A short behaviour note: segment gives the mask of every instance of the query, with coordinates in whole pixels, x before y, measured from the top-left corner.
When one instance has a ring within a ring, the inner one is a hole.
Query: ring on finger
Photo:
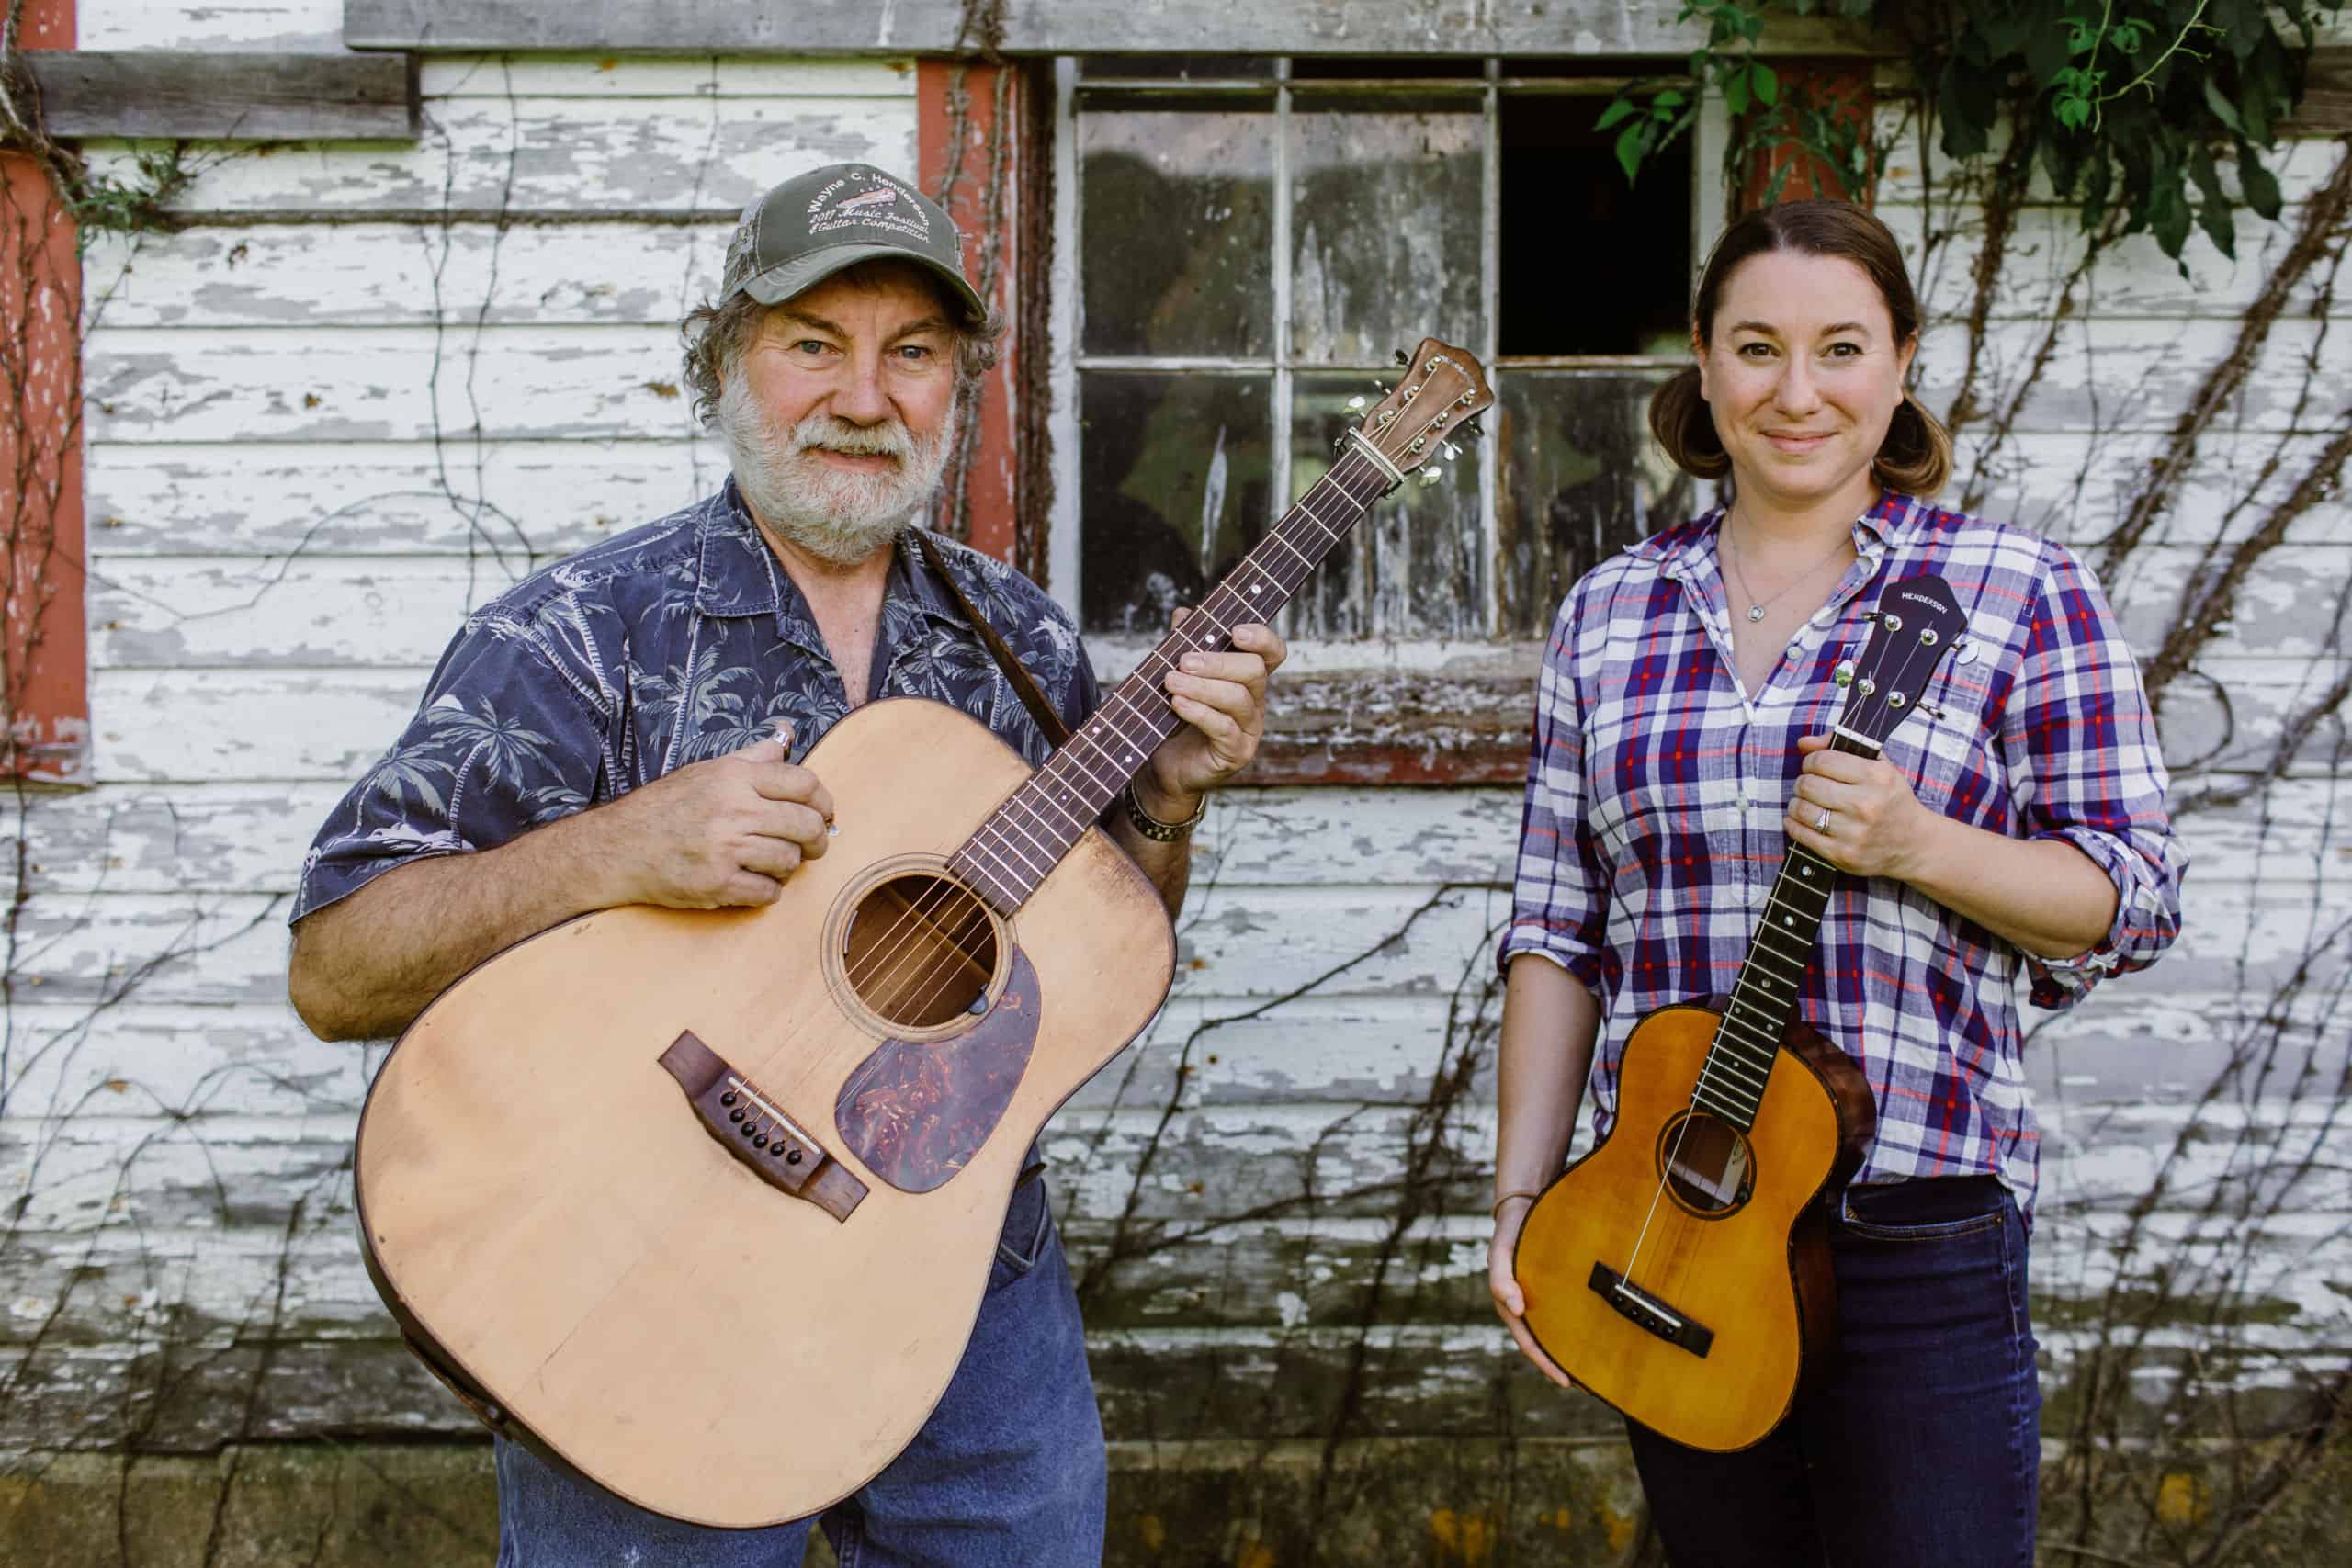
[[[1830,831],[1830,813],[1826,807],[1819,811],[1815,827],[1817,832],[1826,834]]]

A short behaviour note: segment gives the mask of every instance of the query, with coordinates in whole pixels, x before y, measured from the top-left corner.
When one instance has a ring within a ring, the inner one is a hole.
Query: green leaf
[[[2209,200],[2199,205],[2197,215],[2199,224],[2217,249],[2225,256],[2234,259],[2234,228],[2231,207],[2225,200]]]
[[[1752,62],[1749,70],[1753,92],[1758,101],[1769,107],[1777,104],[1779,97],[1779,84],[1776,74],[1761,62]]]
[[[1604,130],[1620,122],[1635,112],[1638,107],[1632,99],[1621,95],[1608,105],[1591,128],[1596,130]]]
[[[2239,182],[2248,207],[2261,218],[2274,221],[2279,217],[2282,202],[2280,187],[2275,175],[2261,164],[2256,151],[2242,141],[2237,150]]]
[[[1685,101],[1685,95],[1678,89],[1668,88],[1657,93],[1651,100],[1655,107],[1670,109],[1681,106]]]
[[[2219,85],[2210,74],[2201,80],[2206,105],[2230,131],[2243,138],[2246,133],[2246,129],[2240,117],[2235,106],[2231,103]]]
[[[1729,114],[1736,117],[1746,113],[1749,99],[1749,78],[1745,72],[1735,72],[1725,79],[1724,93],[1726,109]]]
[[[1635,182],[1639,166],[1646,150],[1643,144],[1645,122],[1637,120],[1626,126],[1616,140],[1614,151],[1617,159],[1626,176],[1629,186]]]
[[[2027,77],[2031,81],[2048,82],[2064,66],[2070,55],[2067,39],[2063,30],[2055,26],[2042,24],[2030,28],[2023,39],[2022,51]]]

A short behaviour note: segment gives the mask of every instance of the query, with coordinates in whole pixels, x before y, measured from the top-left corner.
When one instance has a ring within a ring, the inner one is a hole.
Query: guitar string
[[[818,1076],[831,1055],[822,1048],[804,1055],[789,1050],[818,1019],[818,1014],[811,1010],[788,1025],[759,1065],[739,1064],[741,1070],[758,1073],[764,1079],[763,1091],[781,1105],[799,1099],[810,1081]],[[1341,477],[1341,470],[1358,456],[1351,451],[1327,473],[1326,478],[1340,481],[1338,486],[1355,505],[1355,512],[1334,535],[1334,541],[1351,526],[1389,486],[1375,485],[1370,497],[1359,499]],[[984,900],[980,900],[965,880],[952,880],[943,877],[938,879],[949,892],[941,893],[943,897],[952,893],[962,893],[972,897],[980,905],[979,919],[986,919],[988,913]],[[1281,577],[1261,567],[1258,570],[1271,581],[1283,588],[1285,594],[1295,592],[1295,587],[1283,585]],[[1234,598],[1238,607],[1249,608],[1238,593]],[[1219,586],[1220,590],[1229,590],[1230,578]],[[1371,466],[1368,460],[1361,460],[1362,468],[1369,470]],[[1309,573],[1316,563],[1308,560]],[[1323,520],[1317,515],[1315,519],[1319,525]],[[904,924],[907,918],[902,916],[899,924]],[[1302,585],[1306,574],[1301,574]]]
[[[956,977],[959,962],[977,964],[967,944],[987,920],[987,910],[968,890],[953,879],[934,877],[932,888],[920,899],[907,906],[898,921],[869,947],[865,975],[848,974],[852,987],[864,997],[869,985],[883,976],[885,971],[898,969],[910,946],[922,942],[927,930],[933,940],[926,948],[931,960],[912,975],[893,974],[898,999],[890,1010],[901,1018],[920,1016]],[[1301,573],[1299,585],[1288,584],[1261,565],[1254,569],[1288,596],[1310,575],[1321,554],[1340,538],[1369,508],[1371,499],[1359,499],[1348,486],[1349,476],[1341,476],[1342,466],[1356,455],[1351,452],[1326,475],[1351,504],[1352,514],[1339,523],[1325,519],[1315,507],[1312,490],[1294,507],[1292,515],[1304,514],[1329,536],[1316,558],[1299,558],[1306,571]],[[1022,803],[1023,789],[1017,788],[990,820],[1001,818],[1049,856],[1048,872],[1075,844],[1060,846],[1057,853],[1009,814],[1016,803]],[[978,918],[967,920],[944,942],[937,940],[942,931],[932,917],[959,898],[970,899]],[[1221,592],[1232,599],[1234,610],[1249,611],[1251,607],[1232,587],[1233,580],[1239,575],[1239,568],[1205,597],[1200,609],[1223,631],[1220,616],[1209,607]],[[1113,694],[1133,716],[1151,725],[1155,716],[1136,710],[1123,686]],[[1114,762],[1100,737],[1090,737],[1083,730],[1080,736]],[[1280,523],[1264,537],[1289,548],[1288,541],[1280,538]],[[1174,668],[1174,661],[1166,657],[1166,642],[1151,655]],[[1059,838],[1032,805],[1029,812],[1055,838]],[[923,994],[909,1006],[907,998],[917,984],[924,985]],[[891,942],[888,953],[876,955],[876,948],[884,942]],[[1014,852],[1026,862],[1028,854],[1013,846]],[[1136,744],[1120,729],[1121,738]],[[1367,471],[1369,461],[1359,459]]]
[[[1681,1125],[1678,1128],[1672,1149],[1668,1150],[1661,1169],[1657,1184],[1621,1278],[1626,1284],[1653,1295],[1661,1295],[1685,1276],[1678,1275],[1672,1280],[1661,1278],[1646,1282],[1636,1280],[1636,1271],[1647,1235],[1671,1178],[1671,1173],[1691,1124],[1702,1110],[1698,1094],[1705,1086],[1708,1073],[1713,1064],[1715,1046],[1711,1039],[1707,1059],[1702,1063],[1698,1082]],[[1859,724],[1876,724],[1880,719],[1875,716],[1865,719],[1861,710],[1872,705],[1874,699],[1871,694],[1863,694],[1854,714],[1839,716],[1841,724],[1850,716]],[[1771,1060],[1765,1065],[1766,1081],[1765,1089],[1769,1090],[1770,1073],[1777,1065],[1780,1049],[1776,1043]],[[1760,931],[1750,945],[1752,953],[1762,938]],[[1760,1108],[1764,1091],[1758,1091],[1756,1098]]]

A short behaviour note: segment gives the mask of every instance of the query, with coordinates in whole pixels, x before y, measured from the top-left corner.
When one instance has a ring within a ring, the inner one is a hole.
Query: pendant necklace
[[[1760,601],[1755,600],[1736,560],[1737,547],[1735,544],[1724,556],[1724,562],[1737,579],[1741,597],[1750,599],[1746,614],[1751,623],[1762,621],[1770,606],[1786,595],[1801,583],[1807,581],[1826,564],[1847,547],[1851,539],[1842,536],[1829,552],[1773,594]],[[1719,526],[1719,538],[1729,543],[1729,517],[1727,513],[1723,525]]]

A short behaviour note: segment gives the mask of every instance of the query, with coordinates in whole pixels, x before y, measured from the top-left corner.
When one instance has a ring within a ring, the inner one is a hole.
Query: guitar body
[[[370,1089],[356,1143],[359,1219],[371,1273],[422,1355],[492,1422],[641,1506],[703,1524],[750,1528],[809,1515],[854,1490],[903,1450],[940,1399],[967,1343],[1024,1154],[1049,1114],[1142,1030],[1161,1003],[1173,973],[1173,934],[1156,890],[1124,852],[1090,827],[1010,919],[968,901],[957,916],[977,996],[942,1017],[928,961],[899,989],[865,979],[929,928],[923,902],[886,889],[918,887],[1031,772],[983,726],[939,703],[897,698],[866,704],[834,726],[809,759],[838,803],[837,834],[766,908],[693,912],[629,906],[579,917],[505,950],[456,982],[404,1032]]]
[[[1754,1122],[1743,1137],[1721,1121],[1692,1112],[1692,1094],[1723,1015],[1720,1005],[1687,1002],[1655,1010],[1637,1024],[1622,1055],[1617,1116],[1607,1137],[1550,1186],[1528,1213],[1514,1259],[1526,1301],[1525,1321],[1543,1350],[1577,1382],[1642,1425],[1689,1447],[1722,1451],[1751,1447],[1786,1416],[1809,1360],[1828,1348],[1835,1324],[1834,1279],[1816,1198],[1831,1179],[1850,1173],[1875,1128],[1870,1087],[1852,1060],[1803,1023],[1791,1024],[1775,1056]],[[1668,1156],[1679,1161],[1679,1179],[1668,1181]]]

